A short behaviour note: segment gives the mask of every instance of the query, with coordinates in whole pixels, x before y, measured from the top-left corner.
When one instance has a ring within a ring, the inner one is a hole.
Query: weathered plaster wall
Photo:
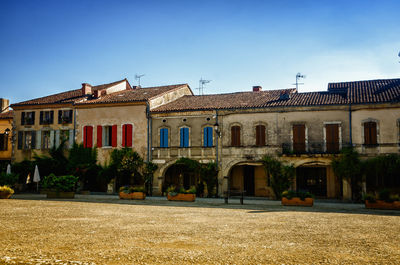
[[[0,160],[9,160],[11,159],[12,149],[12,142],[10,137],[12,136],[12,131],[10,131],[8,142],[7,150],[5,151],[0,151]],[[12,119],[0,119],[0,133],[5,133],[5,131],[7,128],[11,130],[12,130]]]

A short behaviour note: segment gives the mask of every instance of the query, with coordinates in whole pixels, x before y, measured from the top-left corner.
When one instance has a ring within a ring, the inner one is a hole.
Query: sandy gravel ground
[[[260,203],[242,206],[235,204],[226,206],[219,201],[215,203],[203,202],[190,203],[180,202],[167,202],[162,199],[139,202],[112,200],[92,200],[87,196],[81,200],[65,201],[29,199],[0,200],[0,264],[327,264],[400,264],[400,213],[392,211],[367,211],[360,205],[355,206],[319,204],[312,208],[284,207],[275,202],[266,204]]]

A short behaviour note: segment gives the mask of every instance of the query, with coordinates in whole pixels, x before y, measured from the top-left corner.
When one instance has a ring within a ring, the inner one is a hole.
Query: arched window
[[[241,130],[240,126],[232,126],[231,129],[231,146],[239,146],[241,145],[240,140],[240,130]]]
[[[264,125],[257,125],[256,128],[256,146],[265,146],[266,140],[265,138],[266,134],[266,129]]]
[[[189,147],[189,128],[185,127],[181,127],[183,128],[180,128],[180,147]]]
[[[203,146],[206,147],[212,147],[213,145],[213,128],[211,127],[204,127],[203,132]]]

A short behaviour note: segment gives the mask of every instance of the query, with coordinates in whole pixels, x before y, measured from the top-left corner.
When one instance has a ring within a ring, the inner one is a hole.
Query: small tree
[[[152,193],[152,182],[154,173],[157,169],[159,167],[155,164],[151,162],[146,162],[144,167],[143,174],[145,184],[147,191],[151,196]]]
[[[335,175],[341,179],[339,180],[345,179],[349,182],[351,189],[352,197],[353,201],[361,198],[360,190],[361,191],[359,183],[361,183],[363,171],[363,166],[357,151],[350,147],[351,148],[345,148],[341,151],[341,155],[337,158],[332,161],[332,167]]]
[[[200,177],[201,181],[203,181],[207,184],[208,197],[212,197],[214,188],[215,188],[218,182],[218,173],[217,164],[214,162],[210,162],[205,164],[201,164]]]
[[[126,184],[132,185],[143,184],[144,180],[142,172],[143,172],[143,168],[144,162],[143,160],[137,152],[130,148],[125,148],[121,149],[115,149],[111,154],[111,165],[116,171],[116,175],[119,184],[127,185]]]
[[[281,199],[281,195],[283,191],[288,190],[294,178],[295,174],[295,168],[291,165],[284,165],[278,160],[270,156],[264,156],[262,160],[264,167],[269,175],[271,179],[271,186],[274,192],[277,199]]]
[[[99,170],[99,166],[95,163],[97,163],[97,152],[96,148],[86,148],[81,144],[74,144],[72,148],[69,152],[68,163],[68,173],[73,175],[79,177],[79,181],[83,184],[83,188],[85,189],[89,187],[91,182],[95,181],[97,177]]]

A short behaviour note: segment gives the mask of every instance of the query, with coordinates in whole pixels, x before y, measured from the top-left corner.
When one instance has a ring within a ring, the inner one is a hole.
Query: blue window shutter
[[[168,147],[169,146],[168,143],[168,130],[166,127],[164,130],[164,147]]]
[[[213,145],[213,128],[211,127],[207,127],[207,131],[208,131],[207,135],[208,139],[207,144],[208,142],[208,147],[212,147]]]
[[[203,145],[204,147],[208,147],[208,127],[204,127],[203,133],[204,133],[203,139],[204,143]]]
[[[184,147],[184,128],[181,128],[180,131],[180,147]]]
[[[189,145],[189,128],[184,128],[184,147],[188,147]]]
[[[164,129],[160,129],[160,147],[164,147]]]

